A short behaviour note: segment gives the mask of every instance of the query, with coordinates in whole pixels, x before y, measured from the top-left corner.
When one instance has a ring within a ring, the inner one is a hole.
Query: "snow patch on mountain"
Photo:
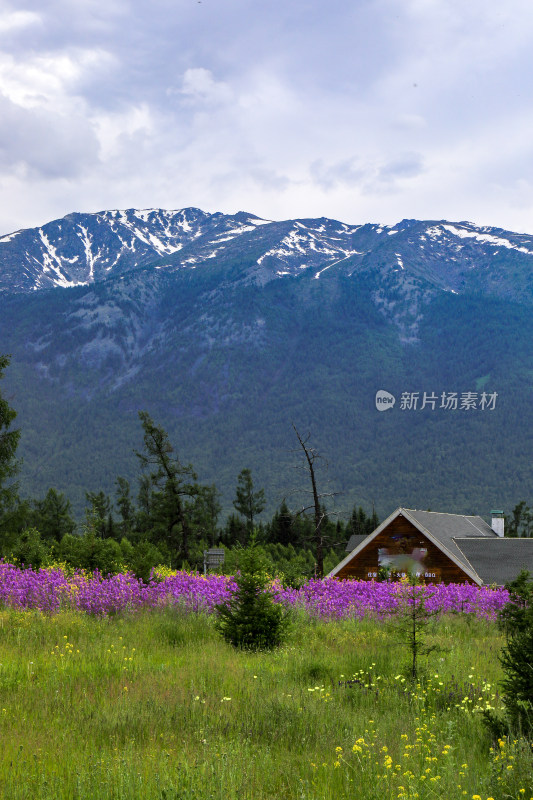
[[[324,257],[329,259],[333,257],[334,261],[322,267],[313,277],[317,278],[327,268],[357,252],[352,248],[346,246],[347,230],[336,230],[335,233],[345,233],[344,239],[329,234],[324,223],[318,226],[309,226],[296,220],[292,229],[282,237],[277,245],[267,250],[257,259],[256,263],[259,267],[268,259],[274,259],[282,261],[286,266],[299,271],[310,266],[317,266],[317,260],[323,261]],[[276,274],[286,274],[286,270],[278,270]],[[306,261],[301,261],[303,256],[307,256]],[[313,259],[309,260],[309,255],[313,255]]]
[[[44,249],[42,256],[42,269],[44,273],[53,272],[55,275],[54,284],[63,288],[75,286],[77,282],[69,281],[62,271],[62,261],[59,257],[56,249],[51,243],[42,229],[39,229],[40,238]]]
[[[94,280],[94,264],[95,260],[92,251],[92,245],[90,237],[87,228],[80,224],[78,227],[81,231],[81,240],[84,247],[86,262],[89,268],[89,272],[88,281],[91,282]]]
[[[2,237],[0,237],[0,243],[8,242],[12,240],[17,236],[21,234],[24,231],[19,230],[9,234]]]
[[[327,265],[316,273],[315,272],[314,279],[319,279],[322,273],[328,270],[332,267],[342,262],[347,260],[352,255],[357,254],[357,251],[350,251],[345,257],[337,260]]]
[[[437,238],[442,236],[444,230],[461,239],[476,239],[478,242],[513,250],[529,255],[533,255],[533,250],[516,244],[505,238],[486,233],[482,233],[478,230],[473,230],[449,224],[443,224],[439,226],[433,226],[427,229],[426,234],[431,238]]]

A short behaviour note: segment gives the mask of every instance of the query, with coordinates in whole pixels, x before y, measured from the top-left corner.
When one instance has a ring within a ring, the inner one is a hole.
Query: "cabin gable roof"
[[[457,544],[456,538],[467,539],[471,538],[480,539],[486,543],[487,538],[492,540],[500,538],[481,517],[434,512],[403,509],[406,516],[425,531],[438,547],[459,566],[465,570],[480,585],[482,580],[473,564],[465,553]]]
[[[376,528],[374,532],[362,538],[353,550],[325,577],[333,577],[373,540],[398,516],[402,509],[398,509],[390,515]]]
[[[437,512],[420,511],[411,509],[398,508],[371,534],[360,541],[354,549],[329,573],[327,577],[334,577],[360,553],[383,531],[398,517],[402,516],[449,558],[469,578],[477,584],[481,586],[482,580],[468,558],[455,541],[455,537],[490,539],[498,538],[487,523],[479,516],[456,515]]]

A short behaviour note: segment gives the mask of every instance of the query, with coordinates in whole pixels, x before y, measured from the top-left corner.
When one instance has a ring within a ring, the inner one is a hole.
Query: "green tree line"
[[[143,410],[138,414],[143,433],[143,448],[136,453],[139,469],[137,487],[121,476],[116,477],[114,496],[98,491],[86,492],[85,516],[81,525],[75,521],[69,499],[60,491],[50,487],[43,498],[21,498],[16,481],[17,467],[16,453],[20,432],[14,426],[16,412],[0,393],[0,557],[34,568],[60,561],[71,567],[112,574],[127,569],[147,581],[154,566],[167,565],[172,568],[203,569],[205,549],[217,546],[226,550],[224,570],[231,573],[237,569],[245,547],[254,539],[273,574],[282,574],[286,581],[295,585],[314,575],[320,576],[334,567],[344,555],[346,544],[352,534],[368,534],[379,524],[375,512],[368,515],[361,506],[354,508],[348,520],[333,519],[324,503],[320,507],[320,542],[316,535],[316,509],[292,510],[285,499],[269,520],[260,518],[265,506],[265,491],[254,484],[251,470],[245,466],[237,476],[233,512],[221,523],[220,494],[216,486],[200,484],[192,465],[184,462],[171,443],[165,430]],[[0,358],[0,378],[10,362],[6,355]]]

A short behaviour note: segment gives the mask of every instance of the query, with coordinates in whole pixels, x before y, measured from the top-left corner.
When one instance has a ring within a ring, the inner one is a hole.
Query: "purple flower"
[[[216,605],[224,602],[237,587],[231,577],[216,575],[203,576],[197,573],[179,572],[174,576],[159,580],[153,579],[147,585],[130,573],[105,577],[96,571],[91,577],[80,571],[68,578],[61,569],[22,569],[0,560],[0,606],[22,609],[38,609],[47,613],[54,613],[63,608],[78,609],[94,615],[106,615],[146,608],[154,608],[178,605],[187,611],[211,613]],[[380,619],[394,614],[399,602],[399,584],[390,582],[375,582],[329,579],[320,580],[312,579],[299,589],[285,588],[275,585],[271,590],[276,600],[287,607],[301,608],[314,617],[325,620],[346,619],[360,619],[368,615]],[[439,584],[419,587],[425,597],[428,610],[443,613],[464,613],[491,620],[496,619],[497,613],[509,599],[508,592],[503,588],[494,589],[466,584]]]

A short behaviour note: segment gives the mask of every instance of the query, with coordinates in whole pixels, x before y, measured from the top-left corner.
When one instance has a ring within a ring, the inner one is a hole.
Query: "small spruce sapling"
[[[414,682],[418,679],[421,670],[420,663],[421,657],[429,655],[437,647],[428,645],[426,639],[428,626],[437,612],[427,609],[427,602],[428,598],[426,586],[419,581],[416,576],[412,575],[401,579],[398,585],[398,605],[395,617],[392,623],[402,643],[407,646],[409,653],[408,673],[410,679]]]
[[[226,641],[236,647],[250,650],[272,649],[282,643],[286,631],[287,621],[287,613],[281,605],[275,602],[267,586],[267,577],[265,567],[265,560],[253,536],[249,546],[243,550],[240,562],[240,572],[235,578],[237,589],[226,603],[218,605],[216,609],[217,614],[216,627]]]

